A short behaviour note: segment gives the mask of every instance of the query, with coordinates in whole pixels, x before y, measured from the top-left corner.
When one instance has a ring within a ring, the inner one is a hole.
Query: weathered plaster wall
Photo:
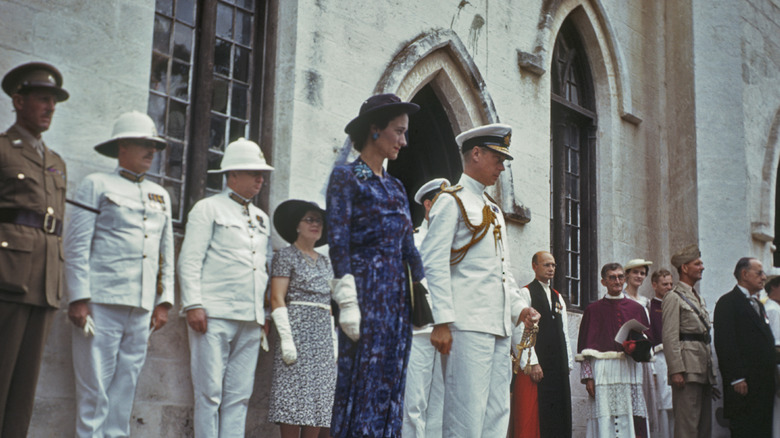
[[[325,189],[332,165],[344,157],[344,125],[357,114],[361,102],[373,92],[394,57],[418,36],[444,29],[458,37],[483,79],[497,118],[514,126],[512,176],[515,197],[532,212],[530,223],[508,225],[514,276],[523,285],[531,279],[530,258],[535,251],[550,248],[550,62],[557,29],[570,13],[580,29],[593,72],[597,103],[598,217],[598,265],[642,256],[668,268],[671,253],[690,242],[700,241],[707,269],[702,287],[710,306],[734,282],[729,276],[737,257],[753,252],[769,263],[769,246],[750,237],[750,222],[773,222],[774,170],[767,173],[767,156],[777,160],[780,58],[779,2],[775,0],[745,0],[736,8],[726,1],[628,2],[617,0],[577,0],[518,2],[439,0],[362,3],[345,0],[284,0],[272,8],[276,34],[271,134],[275,171],[271,182],[270,209],[289,198],[307,198],[324,204]],[[91,147],[108,136],[114,119],[125,110],[146,108],[154,1],[0,0],[0,17],[6,18],[0,31],[0,72],[26,61],[46,60],[60,67],[72,99],[59,105],[46,142],[68,162],[70,191],[89,172],[112,169],[114,163],[95,154]],[[191,436],[192,401],[185,322],[173,313],[168,326],[152,338],[147,363],[141,375],[134,410],[134,436]],[[63,313],[59,314],[49,339],[30,436],[72,436],[74,408],[69,326]],[[247,428],[249,436],[277,436],[276,427],[265,422],[270,374],[270,354],[261,354]],[[584,393],[576,367],[571,376],[575,410],[575,436],[584,434]],[[540,75],[518,67],[518,50],[538,55],[546,72]],[[13,121],[9,98],[0,95],[0,127]],[[571,313],[570,331],[575,349],[579,316]],[[472,106],[460,119],[475,118]],[[549,16],[540,16],[543,2]]]

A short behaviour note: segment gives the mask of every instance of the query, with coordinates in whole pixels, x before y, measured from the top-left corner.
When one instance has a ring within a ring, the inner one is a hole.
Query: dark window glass
[[[559,291],[568,297],[572,305],[582,309],[598,295],[598,272],[595,233],[595,139],[594,134],[596,121],[590,71],[579,35],[568,18],[562,26],[555,44],[552,67],[552,110],[551,119],[552,153],[551,234],[553,238],[552,251],[559,264],[554,282]]]
[[[206,177],[204,186],[202,174],[206,169],[217,168],[227,143],[239,137],[248,137],[252,112],[253,89],[262,76],[253,72],[253,55],[264,50],[255,51],[255,25],[264,19],[265,5],[263,0],[157,0],[155,4],[155,16],[149,89],[148,112],[156,124],[159,134],[169,142],[167,149],[158,155],[148,176],[164,186],[171,194],[174,220],[180,224],[191,204],[208,192],[220,191],[223,183],[220,175]],[[210,69],[213,64],[213,71],[202,72],[204,68]]]

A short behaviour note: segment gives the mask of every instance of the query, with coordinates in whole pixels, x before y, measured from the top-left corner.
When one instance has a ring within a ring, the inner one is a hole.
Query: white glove
[[[280,345],[283,361],[288,365],[292,364],[297,361],[297,351],[293,339],[288,315],[288,311],[286,307],[280,307],[272,311],[271,316],[275,323],[281,341]]]
[[[264,330],[261,330],[261,347],[263,351],[268,352],[269,350],[269,345],[268,340],[266,334]]]
[[[354,278],[350,273],[339,279],[330,280],[333,298],[338,304],[340,309],[339,324],[344,334],[353,341],[357,341],[360,336],[360,326],[361,316],[357,298],[357,292]]]
[[[95,325],[94,321],[91,316],[92,315],[87,315],[85,324],[82,329],[83,330],[83,334],[85,337],[89,337],[94,335],[95,333]]]

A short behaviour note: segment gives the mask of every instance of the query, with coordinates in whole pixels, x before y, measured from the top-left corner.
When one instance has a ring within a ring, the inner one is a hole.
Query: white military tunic
[[[221,193],[199,201],[190,212],[180,253],[178,270],[183,312],[203,307],[208,318],[206,333],[199,333],[188,327],[195,406],[194,413],[195,437],[244,437],[247,408],[252,392],[261,338],[261,327],[265,320],[264,297],[268,275],[266,268],[266,254],[270,233],[268,217],[264,212],[247,200],[227,189]]]
[[[443,397],[443,370],[441,360],[441,356],[429,340],[433,326],[419,328],[413,327],[412,345],[406,373],[406,383],[403,413],[402,437],[407,438],[442,438]],[[418,230],[415,231],[414,240],[417,248],[421,248],[428,231],[428,221],[424,220]],[[424,285],[428,287],[427,279],[423,279]]]
[[[441,193],[430,211],[429,231],[422,245],[421,253],[433,303],[433,316],[437,324],[449,323],[453,339],[450,356],[446,358],[443,437],[496,437],[506,435],[509,419],[509,386],[511,378],[510,340],[514,324],[524,308],[530,306],[530,302],[522,299],[509,267],[505,225],[502,212],[484,193],[485,186],[464,173],[458,184],[464,188],[455,193],[461,200],[469,221],[473,224],[482,224],[483,210],[486,205],[495,213],[495,220],[489,226],[485,237],[471,247],[459,263],[450,266],[450,250],[460,248],[471,241],[473,234],[466,226],[455,198],[451,194]],[[496,241],[494,231],[500,225],[501,238]]]
[[[95,336],[85,337],[81,328],[73,327],[72,341],[77,407],[76,437],[106,436],[130,436],[129,424],[137,380],[146,354],[152,308],[162,304],[171,304],[173,300],[173,235],[169,195],[163,187],[144,179],[132,181],[128,179],[138,176],[118,167],[113,173],[92,173],[81,182],[74,197],[76,201],[99,212],[80,207],[70,208],[64,243],[68,302],[89,299],[89,310],[95,324]],[[158,294],[157,281],[160,268],[161,289]]]

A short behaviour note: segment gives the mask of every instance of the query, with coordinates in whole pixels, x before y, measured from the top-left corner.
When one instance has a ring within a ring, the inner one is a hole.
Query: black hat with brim
[[[358,116],[352,120],[346,125],[345,130],[346,134],[351,134],[357,131],[362,126],[374,119],[378,115],[384,112],[397,111],[400,113],[405,113],[410,115],[416,113],[420,109],[419,105],[409,102],[403,102],[399,97],[391,93],[372,96],[362,103]]]
[[[273,218],[274,227],[282,238],[289,243],[293,243],[298,239],[297,226],[301,220],[308,211],[315,211],[320,213],[323,219],[322,236],[315,243],[315,247],[321,246],[327,243],[327,223],[325,222],[326,212],[315,203],[301,200],[294,199],[283,202],[276,208]]]

